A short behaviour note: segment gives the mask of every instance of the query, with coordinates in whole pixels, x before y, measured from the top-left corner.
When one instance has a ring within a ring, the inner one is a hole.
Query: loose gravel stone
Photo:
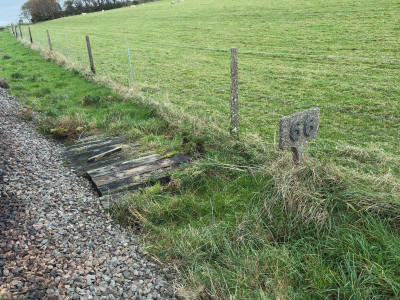
[[[17,100],[7,94],[6,90],[0,88],[0,295],[5,299],[97,299],[175,299],[173,285],[176,280],[176,275],[154,264],[149,256],[137,243],[137,238],[129,232],[113,222],[100,208],[97,195],[92,189],[88,181],[75,175],[72,170],[65,167],[57,153],[60,146],[54,142],[45,139],[18,116],[19,108]]]

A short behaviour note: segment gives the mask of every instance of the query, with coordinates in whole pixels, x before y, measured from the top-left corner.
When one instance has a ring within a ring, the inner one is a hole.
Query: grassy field
[[[286,52],[353,57],[400,58],[396,36],[399,26],[396,14],[399,4],[391,1],[231,1],[187,0],[179,5],[161,1],[141,6],[56,20],[31,26],[32,34],[39,32],[41,46],[46,47],[45,29],[49,29],[55,48],[67,57],[66,61],[56,53],[41,52],[48,61],[20,44],[7,33],[0,34],[0,76],[9,79],[11,93],[19,97],[28,110],[39,112],[35,122],[44,133],[63,133],[68,124],[75,124],[70,133],[77,136],[82,128],[94,127],[112,134],[123,134],[128,138],[146,141],[144,147],[156,149],[162,153],[194,151],[196,143],[206,148],[198,164],[174,177],[167,187],[157,185],[126,201],[126,206],[116,208],[110,213],[122,224],[138,228],[149,251],[162,262],[175,264],[184,280],[178,292],[192,299],[396,299],[400,296],[400,232],[399,181],[390,174],[359,172],[356,165],[338,165],[325,155],[309,155],[305,165],[293,169],[288,152],[274,151],[273,138],[279,116],[310,106],[263,97],[252,97],[244,92],[399,119],[397,98],[399,91],[375,86],[396,87],[397,61],[362,60],[246,53],[242,51]],[[322,109],[321,137],[310,148],[383,169],[396,168],[398,132],[392,121]],[[229,119],[229,91],[212,89],[206,86],[229,88],[229,49],[236,45],[239,51],[242,139],[235,141],[226,136]],[[69,61],[65,37],[67,33],[72,58],[87,63],[84,34],[90,36],[99,76],[93,76]],[[130,86],[129,62],[126,51],[126,38],[129,42],[134,70],[135,92],[125,89],[100,76],[106,73],[123,85]],[[212,50],[166,46],[168,44],[218,49]],[[376,87],[338,84],[343,81]],[[303,80],[276,76],[298,77],[325,81]],[[262,77],[247,73],[266,73]],[[28,119],[26,110],[20,114]]]
[[[88,65],[85,35],[90,36],[97,73],[108,75],[114,80],[127,86],[132,86],[126,39],[129,43],[135,89],[148,93],[162,101],[168,101],[187,111],[204,115],[223,129],[229,129],[230,47],[235,46],[239,49],[239,90],[241,134],[271,146],[278,131],[279,117],[317,105],[323,107],[320,139],[311,145],[309,154],[316,157],[332,157],[351,167],[365,165],[382,171],[400,175],[400,165],[398,154],[400,122],[398,71],[400,56],[397,39],[399,27],[397,12],[399,5],[396,1],[277,1],[190,0],[172,6],[169,1],[161,1],[138,6],[59,19],[31,26],[34,41],[48,48],[46,30],[50,31],[53,47],[73,59]],[[281,53],[305,54],[318,56],[286,55]],[[375,115],[384,118],[375,118],[368,115]]]

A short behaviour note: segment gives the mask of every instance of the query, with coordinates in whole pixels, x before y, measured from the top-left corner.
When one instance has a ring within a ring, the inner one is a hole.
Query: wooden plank
[[[130,169],[119,171],[101,176],[95,177],[91,180],[98,186],[105,185],[115,181],[121,180],[129,177],[133,177],[141,174],[150,172],[154,171],[158,169],[169,167],[176,164],[190,161],[192,157],[189,155],[180,155],[170,158],[162,159],[149,164],[144,165],[135,167]]]
[[[68,151],[83,147],[88,146],[89,146],[101,143],[112,140],[112,138],[102,138],[104,139],[99,139],[88,141],[89,142],[78,143],[74,145],[69,146],[64,148],[64,152],[68,152]]]
[[[91,142],[107,138],[103,135],[89,135],[89,136],[79,139],[80,140],[76,142],[76,145],[82,144],[87,142]]]
[[[80,139],[73,144],[69,146],[65,147],[66,150],[71,149],[78,147],[80,147],[85,144],[88,144],[103,141],[117,138],[119,137],[108,137],[104,135],[90,135]]]
[[[117,152],[121,151],[122,149],[121,147],[117,147],[113,149],[102,153],[89,158],[88,157],[88,162],[92,162],[97,161],[105,157]]]
[[[89,170],[95,169],[115,164],[120,162],[123,161],[131,160],[132,158],[130,155],[125,152],[120,152],[113,155],[102,160],[89,163],[85,160],[80,161],[79,164],[76,164],[75,169],[78,174],[86,175],[86,172]]]
[[[109,151],[117,147],[114,145],[105,145],[100,147],[99,147],[86,152],[81,153],[70,156],[67,156],[66,159],[67,159],[69,164],[73,164],[77,165],[81,163],[81,161],[87,161],[87,159],[102,153],[105,152]]]
[[[97,143],[88,145],[82,145],[81,147],[77,147],[63,152],[62,155],[68,157],[73,156],[77,154],[83,153],[94,150],[101,147],[108,146],[118,145],[122,143],[122,140],[113,140],[109,139],[111,140],[102,141],[101,143]]]
[[[148,184],[151,184],[153,180],[156,181],[168,181],[172,172],[179,170],[186,167],[191,164],[189,163],[179,165],[161,169],[135,176],[112,182],[108,184],[100,186],[95,186],[95,188],[98,192],[100,196],[107,194],[130,191],[138,188]]]
[[[86,176],[88,170],[96,169],[99,168],[115,164],[126,161],[129,161],[135,158],[138,158],[138,153],[137,153],[130,151],[123,151],[112,155],[99,161],[91,162],[93,163],[88,163],[87,160],[82,160],[77,163],[73,164],[76,173],[81,176]],[[153,154],[151,153],[153,152],[149,151],[145,152],[141,155],[146,156]],[[134,146],[133,144],[132,147]]]
[[[159,154],[148,155],[150,156],[141,157],[136,159],[120,162],[116,164],[111,165],[107,165],[107,166],[87,171],[88,179],[92,179],[96,177],[103,176],[114,173],[129,169],[131,169],[142,165],[151,163],[161,158]]]

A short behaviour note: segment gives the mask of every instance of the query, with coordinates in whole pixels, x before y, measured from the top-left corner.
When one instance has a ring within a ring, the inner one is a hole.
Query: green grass
[[[157,186],[144,194],[127,199],[127,208],[117,208],[114,212],[118,220],[136,227],[140,223],[147,235],[149,250],[163,261],[172,261],[180,265],[185,282],[190,288],[183,292],[185,296],[194,296],[204,299],[397,299],[400,294],[400,275],[398,249],[400,241],[396,221],[397,209],[393,209],[391,216],[365,210],[362,202],[368,200],[358,192],[349,190],[348,183],[333,175],[332,171],[321,165],[307,166],[298,171],[279,171],[286,167],[281,165],[270,170],[266,169],[253,175],[214,167],[203,167],[178,175],[166,191]],[[284,196],[285,190],[291,196]],[[294,181],[287,183],[288,177]]]
[[[187,112],[216,122],[223,127],[230,119],[215,110],[227,113],[229,95],[209,93],[203,88],[200,95],[192,98],[194,86],[180,86],[182,93],[157,83],[151,78],[139,84],[137,98],[123,97],[108,89],[88,82],[83,78],[96,79],[84,73],[64,70],[19,45],[8,34],[1,34],[0,57],[8,54],[12,58],[3,61],[0,76],[10,80],[12,93],[22,98],[26,106],[43,111],[49,131],[58,119],[68,118],[74,123],[78,111],[82,125],[96,122],[97,126],[112,133],[120,133],[132,138],[139,137],[157,147],[178,151],[194,148],[195,143],[204,143],[206,150],[199,164],[176,175],[167,187],[156,186],[126,200],[126,206],[117,207],[110,213],[120,223],[140,229],[148,251],[164,263],[175,263],[181,273],[184,287],[178,293],[200,299],[398,299],[400,295],[400,281],[399,184],[396,178],[361,172],[358,168],[344,169],[332,163],[325,155],[308,157],[305,165],[293,169],[288,152],[275,151],[269,145],[261,155],[259,150],[266,140],[272,142],[271,138],[262,139],[257,148],[227,139],[202,123],[196,127],[180,121]],[[86,61],[84,34],[90,34],[95,56],[108,53],[108,58],[120,63],[122,58],[107,49],[122,50],[127,45],[94,38],[95,36],[228,49],[232,45],[248,50],[399,58],[396,42],[395,2],[349,1],[246,1],[187,1],[180,6],[161,1],[133,9],[129,8],[62,19],[32,26],[33,30],[49,28],[56,48],[61,50],[66,33]],[[241,77],[247,89],[269,95],[398,118],[396,91],[346,87],[323,83],[267,78],[258,81]],[[314,58],[240,54],[240,67],[247,71],[316,78],[322,74],[327,80],[346,81],[378,85],[395,85],[395,64],[345,61]],[[135,59],[133,63],[138,69],[145,67],[147,71],[206,84],[229,86],[229,52],[196,50],[132,43],[131,50],[141,54],[228,69],[224,74],[200,68],[179,69],[179,64]],[[242,119],[246,130],[273,135],[280,109],[285,113],[302,108],[289,103],[276,105],[273,100],[254,99],[249,105],[255,106]],[[341,132],[342,136],[327,138],[346,143],[346,147],[332,154],[377,166],[376,152],[393,155],[383,141],[369,140],[371,153],[359,148],[360,138]],[[330,118],[335,126],[358,130],[361,126],[377,135],[385,128],[396,131],[388,123],[372,119],[355,119],[343,114],[324,115],[323,122]],[[156,97],[186,107],[180,117],[173,118],[146,102]],[[259,121],[265,107],[269,112],[264,118],[271,118],[272,130],[263,131],[269,125]],[[125,116],[125,109],[130,111],[121,124],[108,116]],[[211,101],[209,95],[221,97],[224,101]],[[58,79],[58,73],[63,73],[69,80]],[[23,78],[11,78],[18,71]],[[118,80],[124,80],[116,73],[111,73]],[[188,135],[190,141],[180,146]],[[41,33],[42,46],[46,42]],[[74,40],[73,34],[82,36]]]
[[[280,101],[280,99],[396,119],[400,119],[398,99],[400,95],[397,72],[400,62],[284,55],[252,52],[292,53],[356,57],[388,58],[399,59],[397,11],[400,5],[395,1],[372,0],[360,1],[295,1],[263,0],[237,1],[190,0],[178,5],[171,5],[169,1],[159,1],[134,8],[130,7],[59,19],[31,26],[34,42],[39,43],[38,33],[42,47],[48,47],[45,29],[49,29],[54,48],[68,57],[66,33],[72,58],[88,66],[85,35],[89,35],[97,71],[126,86],[132,86],[126,43],[129,39],[135,88],[163,101],[167,100],[189,112],[201,114],[225,130],[229,130],[229,90],[230,80],[230,47],[235,46],[239,49],[240,134],[251,139],[255,136],[268,145],[273,144],[280,117],[311,107],[300,103]],[[400,123],[322,108],[321,135],[311,146],[310,155],[328,157],[333,156],[343,164],[353,167],[362,164],[382,171],[400,175],[400,163],[398,159],[398,150]]]
[[[38,121],[40,128],[44,134],[51,134],[53,128],[72,125],[83,128],[90,124],[93,128],[103,130],[107,129],[110,133],[124,135],[132,139],[140,138],[146,134],[155,133],[162,133],[165,129],[166,124],[163,120],[151,116],[151,112],[143,107],[136,105],[134,100],[126,100],[120,95],[103,86],[88,82],[79,72],[74,72],[61,68],[54,63],[47,62],[43,57],[19,44],[17,45],[9,35],[2,33],[2,43],[1,56],[8,58],[2,62],[1,76],[7,78],[11,86],[10,91],[21,100],[25,107],[42,111]],[[5,51],[7,46],[12,47],[14,51]],[[70,134],[75,135],[80,133],[74,130]]]

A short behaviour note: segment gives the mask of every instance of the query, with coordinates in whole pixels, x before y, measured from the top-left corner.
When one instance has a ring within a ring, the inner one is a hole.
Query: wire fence
[[[276,143],[279,131],[279,119],[283,116],[317,106],[321,109],[320,135],[308,145],[308,155],[335,159],[345,166],[400,176],[399,146],[400,114],[398,103],[400,88],[397,84],[399,59],[389,58],[359,57],[329,55],[243,51],[239,51],[239,135],[253,137],[268,145]],[[228,130],[230,126],[230,68],[231,56],[230,49],[221,49],[113,39],[90,36],[91,50],[96,73],[106,75],[121,84],[173,104],[186,110],[200,115]],[[90,67],[86,36],[50,32],[52,49],[57,50],[71,60]],[[46,31],[37,29],[31,32],[32,42],[42,47],[49,48]],[[24,26],[22,32],[25,39],[30,39],[29,32]]]

